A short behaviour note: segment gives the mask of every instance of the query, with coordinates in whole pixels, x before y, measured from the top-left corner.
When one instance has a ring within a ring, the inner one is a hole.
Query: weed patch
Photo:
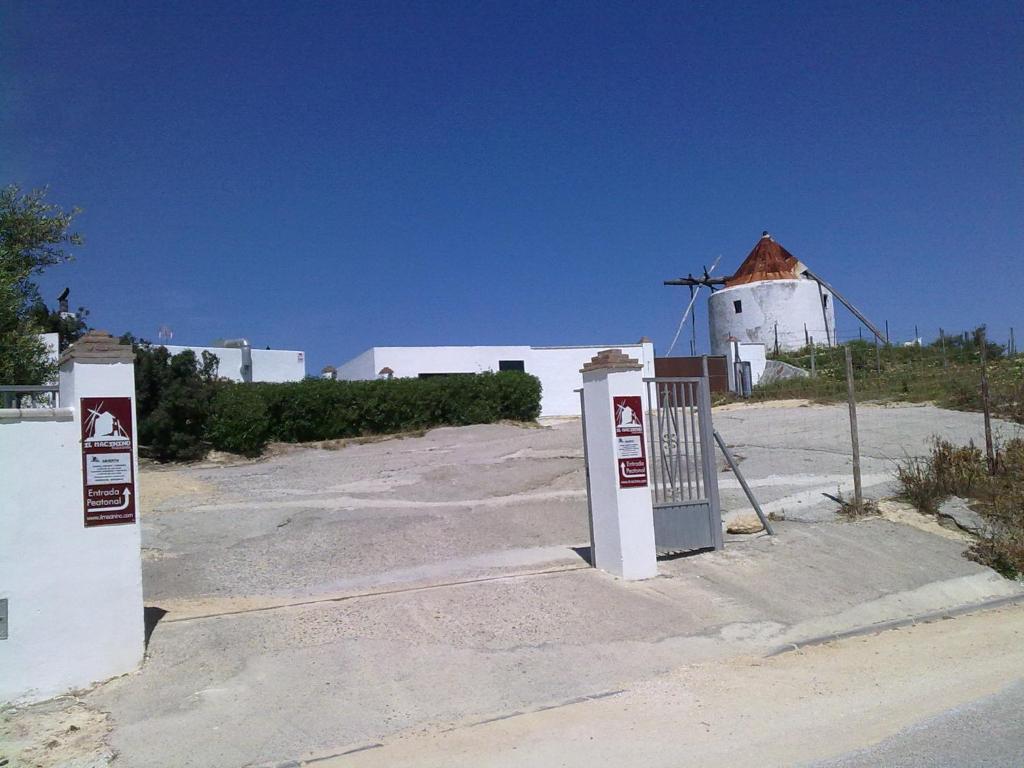
[[[935,440],[928,457],[907,459],[899,464],[896,473],[901,489],[901,497],[925,513],[935,514],[943,501],[953,495],[973,500],[972,506],[988,523],[987,533],[967,550],[966,556],[992,568],[1008,578],[1024,577],[1024,440],[1016,438],[997,448],[994,471],[989,474],[983,453],[972,444],[956,446],[947,441]]]

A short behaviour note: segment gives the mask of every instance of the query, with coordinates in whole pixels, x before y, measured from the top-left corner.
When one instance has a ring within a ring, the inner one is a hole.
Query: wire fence
[[[943,329],[935,340],[895,344],[849,335],[830,344],[815,342],[797,349],[779,350],[768,349],[768,357],[804,369],[808,375],[775,382],[755,389],[755,399],[775,399],[781,397],[803,397],[816,400],[834,401],[846,398],[845,349],[850,348],[858,399],[901,400],[916,402],[933,401],[943,406],[971,410],[982,409],[982,382],[985,378],[993,414],[1024,424],[1024,356],[1019,355],[1013,342],[1000,343],[989,340],[983,328],[972,331],[947,334]]]

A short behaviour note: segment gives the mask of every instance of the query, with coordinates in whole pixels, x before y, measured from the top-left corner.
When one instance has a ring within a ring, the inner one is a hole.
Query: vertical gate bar
[[[669,469],[669,475],[670,501],[677,501],[678,480],[676,472],[676,449],[674,436],[678,428],[678,418],[676,410],[674,387],[670,382],[666,388],[666,397],[668,404],[668,425],[670,438],[667,444],[667,461]]]
[[[680,450],[679,431],[678,427],[680,410],[682,406],[682,396],[681,385],[678,381],[673,384],[674,395],[676,402],[676,410],[675,454],[677,471],[676,476],[677,480],[676,485],[676,499],[680,501],[686,500],[683,488],[683,474],[685,470],[684,457],[684,452]]]
[[[592,567],[596,567],[595,560],[596,562],[594,535],[593,515],[591,499],[591,485],[589,469],[589,460],[587,442],[584,390],[582,388],[578,390],[580,396],[581,412],[581,421],[583,441],[583,455],[585,470],[589,534],[590,545],[589,560]]]
[[[679,480],[677,472],[678,462],[678,448],[677,444],[678,426],[678,416],[675,392],[675,382],[669,382],[666,387],[670,418],[669,422],[671,431],[670,438],[667,443],[668,449],[668,459],[671,470],[670,480],[671,484],[670,491],[670,501],[679,501]]]
[[[649,465],[652,476],[651,480],[652,484],[652,492],[655,503],[659,502],[658,477],[657,464],[658,458],[656,453],[655,440],[655,429],[660,429],[660,421],[655,421],[660,418],[657,409],[657,382],[647,382],[648,405],[650,414],[648,425],[648,434],[650,450]],[[652,399],[651,388],[652,383],[654,384],[655,395]]]
[[[680,418],[681,398],[681,394],[678,389],[680,382],[673,382],[676,409],[675,410],[675,432],[673,436],[673,443],[676,454],[677,466],[679,470],[678,474],[676,490],[676,499],[680,501],[685,500],[686,496],[683,486],[683,476],[685,465],[685,441],[681,440],[681,436],[685,430],[685,421]]]
[[[651,381],[645,381],[646,394],[647,398],[646,425],[648,476],[653,501],[657,503],[656,480],[654,468],[653,442],[654,422],[654,410],[651,399]]]
[[[659,455],[660,459],[659,463],[662,473],[662,493],[664,502],[668,500],[667,488],[670,481],[667,460],[665,453],[667,444],[666,435],[669,425],[668,403],[666,391],[659,384],[659,397],[661,409],[659,419]]]
[[[686,399],[686,383],[681,381],[680,385],[681,405],[682,409],[681,416],[682,429],[678,436],[681,452],[683,453],[686,463],[686,480],[687,484],[685,498],[690,501],[693,497],[693,491],[691,473],[691,462],[689,442],[689,432],[687,427],[687,423],[685,407]],[[681,499],[684,495],[681,488]]]
[[[704,456],[700,439],[703,435],[703,431],[698,436],[698,426],[703,430],[703,413],[699,414],[700,418],[696,418],[695,412],[699,403],[698,386],[696,382],[691,383],[691,393],[694,397],[691,401],[690,415],[691,423],[691,428],[694,444],[694,455],[695,463],[698,459],[698,450],[700,462],[703,462]],[[703,479],[700,472],[694,472],[697,479],[697,489],[698,497],[702,498],[706,497],[706,475]]]
[[[711,419],[711,399],[708,379],[704,378],[701,382],[699,400],[700,404],[701,438],[703,444],[708,449],[703,452],[703,463],[705,474],[705,483],[709,512],[709,522],[714,548],[721,549],[723,545],[723,536],[715,457],[713,447],[713,429]]]

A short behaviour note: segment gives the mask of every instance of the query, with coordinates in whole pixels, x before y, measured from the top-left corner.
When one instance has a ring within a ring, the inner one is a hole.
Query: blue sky
[[[688,295],[660,283],[723,257],[721,271],[734,271],[764,229],[899,337],[988,324],[994,338],[1024,332],[1022,257],[1024,238],[1024,19],[1018,3],[367,3],[53,3],[4,3],[0,26],[0,181],[50,187],[53,201],[86,209],[78,223],[87,240],[74,264],[53,269],[42,282],[49,298],[67,284],[96,327],[154,338],[161,323],[173,327],[176,343],[206,343],[217,337],[248,336],[254,344],[307,350],[311,373],[376,344],[619,343],[648,335],[665,351]],[[856,333],[853,318],[843,315],[839,333]],[[706,319],[698,309],[698,337],[706,346]]]

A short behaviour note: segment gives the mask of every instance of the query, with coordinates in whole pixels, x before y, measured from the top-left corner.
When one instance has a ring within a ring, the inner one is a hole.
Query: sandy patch
[[[107,715],[88,708],[80,701],[71,697],[62,697],[33,706],[8,708],[0,717],[0,765],[28,768],[105,768],[115,759],[115,752],[105,743],[111,728]]]
[[[163,504],[171,499],[184,496],[202,496],[205,500],[216,495],[215,487],[190,476],[186,471],[142,467],[140,472],[141,510],[143,514],[155,511]]]
[[[973,542],[973,538],[965,532],[948,528],[939,524],[934,517],[920,512],[911,504],[890,499],[878,501],[878,507],[880,515],[889,521],[906,525],[952,540],[967,543]]]

